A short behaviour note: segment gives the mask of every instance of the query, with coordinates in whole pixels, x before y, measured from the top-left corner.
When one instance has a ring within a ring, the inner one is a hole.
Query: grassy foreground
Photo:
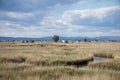
[[[119,80],[120,78],[120,43],[118,42],[89,42],[71,43],[66,43],[68,44],[63,43],[43,42],[28,43],[14,42],[0,42],[0,80]],[[81,65],[80,61],[85,61],[90,59],[94,56],[99,56],[108,57],[112,57],[113,59],[109,61],[105,62],[94,63],[90,62],[88,65],[90,66],[86,68],[84,68],[80,66],[74,66],[79,62]],[[69,63],[71,65],[66,65]]]

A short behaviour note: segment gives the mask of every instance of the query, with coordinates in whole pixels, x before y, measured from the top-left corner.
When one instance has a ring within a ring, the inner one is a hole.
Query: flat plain
[[[49,42],[37,42],[31,43],[13,42],[0,42],[0,80],[119,80],[120,78],[120,42],[73,42],[65,43],[57,42],[59,43]],[[100,62],[92,62],[92,60],[95,55],[105,57],[112,58],[108,61]]]

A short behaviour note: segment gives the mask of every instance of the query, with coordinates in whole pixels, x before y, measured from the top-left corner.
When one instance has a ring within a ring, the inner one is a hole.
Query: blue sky
[[[0,0],[0,36],[4,36],[19,37],[41,37],[57,35],[62,36],[69,36],[67,37],[74,36],[85,36],[89,37],[108,36],[120,36],[120,0]]]

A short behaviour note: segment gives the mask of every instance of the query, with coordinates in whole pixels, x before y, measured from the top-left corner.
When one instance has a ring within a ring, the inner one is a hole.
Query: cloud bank
[[[52,36],[56,34],[62,36],[86,36],[90,37],[105,36],[120,36],[120,18],[119,20],[120,15],[120,11],[119,0],[110,0],[109,2],[107,0],[103,0],[99,1],[97,0],[93,0],[92,2],[89,0],[68,0],[70,1],[64,0],[23,0],[25,1],[19,0],[13,0],[9,1],[5,0],[0,0],[0,36],[4,36],[21,37],[37,37]],[[96,2],[97,6],[93,3]],[[104,4],[106,2],[108,2],[109,3]],[[96,6],[93,6],[93,4],[95,5]]]

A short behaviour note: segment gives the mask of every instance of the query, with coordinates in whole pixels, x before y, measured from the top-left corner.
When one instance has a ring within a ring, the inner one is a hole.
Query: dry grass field
[[[73,42],[67,43],[63,43],[57,42],[59,43],[47,42],[36,42],[32,43],[12,42],[0,42],[0,80],[119,80],[120,78],[120,42],[83,42],[75,43],[77,42],[71,43]],[[91,61],[94,55],[105,57],[111,57],[112,59],[108,61],[100,62],[93,62]]]

